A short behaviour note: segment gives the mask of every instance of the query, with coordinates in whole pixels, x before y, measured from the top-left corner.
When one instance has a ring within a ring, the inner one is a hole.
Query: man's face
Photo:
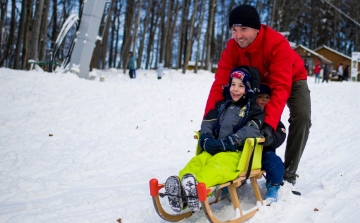
[[[231,29],[232,35],[235,40],[241,48],[245,48],[249,46],[255,39],[256,38],[259,31],[259,30],[252,28],[244,26],[233,26]]]

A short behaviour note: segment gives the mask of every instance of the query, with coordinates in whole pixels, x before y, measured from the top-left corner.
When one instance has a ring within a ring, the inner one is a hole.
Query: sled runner
[[[201,204],[201,209],[204,211],[205,215],[210,222],[217,223],[225,222],[234,223],[242,222],[254,216],[258,209],[256,202],[253,208],[251,208],[244,213],[241,207],[239,198],[236,189],[244,184],[248,178],[251,183],[257,201],[259,201],[263,206],[263,201],[260,192],[257,180],[261,178],[264,172],[261,168],[262,147],[259,143],[264,142],[264,138],[247,138],[245,143],[238,166],[240,173],[236,179],[226,183],[207,188],[204,183],[199,182],[196,187],[199,200]],[[160,201],[160,197],[164,197],[167,195],[159,192],[166,184],[159,184],[157,179],[154,178],[149,181],[150,191],[155,209],[159,216],[166,221],[175,222],[182,220],[182,219],[190,217],[194,212],[185,210],[180,213],[172,214],[165,211],[162,206]],[[222,188],[227,188],[231,198],[231,202],[234,208],[236,215],[234,218],[222,221],[217,218],[211,210],[210,205],[219,201],[220,199],[220,192]],[[200,154],[202,151],[197,143],[196,155]],[[215,196],[215,201],[209,201],[209,195],[213,195]],[[199,137],[199,133],[195,131],[196,134],[193,138],[198,139]]]

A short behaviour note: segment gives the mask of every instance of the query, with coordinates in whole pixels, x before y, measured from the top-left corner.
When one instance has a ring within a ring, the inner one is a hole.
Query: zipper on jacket
[[[249,63],[251,67],[252,66],[250,54],[247,52],[245,52],[245,56],[248,61],[249,59]]]

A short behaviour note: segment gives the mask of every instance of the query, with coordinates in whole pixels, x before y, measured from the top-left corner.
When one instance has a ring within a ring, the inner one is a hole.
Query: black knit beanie
[[[260,30],[260,19],[259,14],[255,7],[254,7],[250,5],[241,5],[236,7],[231,11],[231,12],[229,16],[229,29],[231,29],[234,25],[237,26],[244,26],[249,27]]]
[[[259,94],[267,94],[271,96],[271,90],[269,86],[267,84],[261,83],[260,87],[260,91]]]

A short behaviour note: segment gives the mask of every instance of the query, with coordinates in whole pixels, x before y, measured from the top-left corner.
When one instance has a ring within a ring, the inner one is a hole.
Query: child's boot
[[[274,202],[277,202],[278,196],[278,191],[280,187],[280,186],[278,183],[277,185],[271,184],[268,182],[266,182],[266,187],[267,189],[266,194],[264,199],[266,200],[268,204],[270,204]]]
[[[165,185],[165,190],[168,197],[170,207],[171,207],[173,211],[178,212],[180,212],[183,208],[183,199],[180,197],[184,194],[182,194],[182,190],[180,180],[178,176],[171,176],[166,180]]]
[[[196,187],[197,183],[195,177],[191,174],[185,174],[182,178],[181,184],[182,184],[183,189],[185,192],[187,200],[187,204],[190,210],[193,211],[198,211],[200,208],[200,206],[198,198],[197,189]]]

